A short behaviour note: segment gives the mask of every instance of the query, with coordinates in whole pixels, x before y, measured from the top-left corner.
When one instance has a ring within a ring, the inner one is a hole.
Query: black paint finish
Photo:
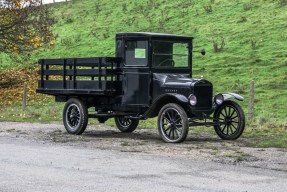
[[[116,33],[116,57],[75,58],[67,59],[43,59],[39,60],[41,67],[39,85],[37,91],[39,93],[54,95],[57,102],[64,102],[71,98],[76,97],[85,102],[87,106],[95,108],[96,114],[90,114],[89,117],[107,117],[126,116],[143,119],[156,116],[162,106],[168,103],[175,103],[181,105],[187,113],[188,117],[202,119],[213,113],[214,109],[212,85],[209,81],[202,79],[196,79],[192,78],[192,37],[168,34],[150,33]],[[173,66],[174,61],[173,44],[176,43],[185,46],[186,60],[187,65],[181,65]],[[155,53],[165,46],[160,45],[161,41],[165,45],[171,46],[160,52],[168,55],[165,57],[153,57]],[[160,62],[166,58],[169,61],[163,66],[153,66],[153,58],[157,58]],[[191,106],[189,102],[189,96],[192,94],[196,95],[198,101],[195,106]],[[155,48],[155,41],[157,44]]]

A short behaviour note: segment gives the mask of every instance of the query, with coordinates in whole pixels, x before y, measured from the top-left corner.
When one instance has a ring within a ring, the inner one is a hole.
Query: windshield
[[[153,66],[156,67],[166,67],[164,68],[171,67],[187,67],[189,66],[188,61],[189,61],[188,56],[188,43],[177,42],[161,41],[154,41],[153,44]]]

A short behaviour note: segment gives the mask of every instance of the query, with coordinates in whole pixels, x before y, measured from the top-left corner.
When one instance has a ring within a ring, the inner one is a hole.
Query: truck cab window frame
[[[133,40],[129,40],[125,42],[125,66],[147,66],[148,64],[148,41],[144,40],[138,41]]]

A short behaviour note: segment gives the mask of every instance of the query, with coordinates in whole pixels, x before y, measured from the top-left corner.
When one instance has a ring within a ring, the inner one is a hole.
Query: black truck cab
[[[142,109],[144,111],[156,102],[160,102],[173,98],[182,102],[186,101],[190,94],[195,91],[204,91],[204,97],[199,97],[198,102],[200,103],[198,115],[202,116],[203,114],[208,115],[213,112],[212,107],[212,84],[206,80],[200,79],[192,79],[192,37],[166,34],[152,33],[118,33],[116,36],[116,56],[124,59],[121,66],[123,73],[122,86],[123,90],[122,107],[130,108],[137,111]],[[152,116],[156,116],[158,111],[157,109]],[[188,106],[185,110],[191,111]],[[182,99],[184,95],[186,99]],[[193,116],[191,112],[189,116]]]

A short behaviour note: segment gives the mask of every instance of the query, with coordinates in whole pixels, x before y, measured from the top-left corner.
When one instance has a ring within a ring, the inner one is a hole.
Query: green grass
[[[21,105],[19,104],[14,104],[10,106],[8,106],[4,108],[0,108],[0,123],[1,121],[22,122],[46,122],[57,121],[61,121],[62,117],[63,104],[62,103],[58,103],[56,104],[52,102],[51,102],[44,104],[32,103],[28,104],[28,105],[25,110],[23,110]]]
[[[52,10],[57,22],[53,29],[56,39],[56,44],[53,48],[40,50],[33,54],[30,59],[22,64],[12,62],[7,55],[0,54],[0,69],[27,66],[33,65],[40,58],[84,57],[97,56],[114,56],[115,44],[115,32],[130,32],[145,31],[189,35],[194,36],[194,50],[205,48],[207,52],[207,56],[202,56],[196,52],[193,56],[193,76],[198,77],[202,76],[214,84],[214,93],[223,92],[235,92],[241,94],[245,97],[245,101],[240,103],[247,114],[250,81],[255,79],[255,121],[259,128],[263,122],[263,127],[251,131],[255,136],[257,131],[261,134],[269,122],[278,127],[286,122],[287,107],[287,8],[285,0],[243,0],[239,1],[217,0],[196,0],[192,1],[180,0],[154,0],[134,1],[130,0],[116,1],[73,0],[73,2],[56,4],[51,6]],[[54,104],[53,99],[48,103],[31,103],[24,113],[16,104],[0,109],[0,121],[59,121],[61,117],[62,105]],[[281,135],[270,136],[270,141],[278,146],[286,146],[286,127],[284,132],[271,129],[270,135],[274,131]],[[140,126],[145,128],[156,127],[156,120],[152,119],[141,123]],[[223,38],[225,44],[222,50],[215,52],[213,46],[216,41],[220,47]],[[253,142],[253,145],[269,146],[268,140]],[[112,121],[107,123],[113,125]]]
[[[260,121],[260,118],[258,121],[248,125],[248,127],[244,135],[244,142],[246,146],[256,147],[263,148],[273,147],[282,148],[286,148],[287,146],[287,121],[281,123],[273,119],[273,120],[265,122]]]

